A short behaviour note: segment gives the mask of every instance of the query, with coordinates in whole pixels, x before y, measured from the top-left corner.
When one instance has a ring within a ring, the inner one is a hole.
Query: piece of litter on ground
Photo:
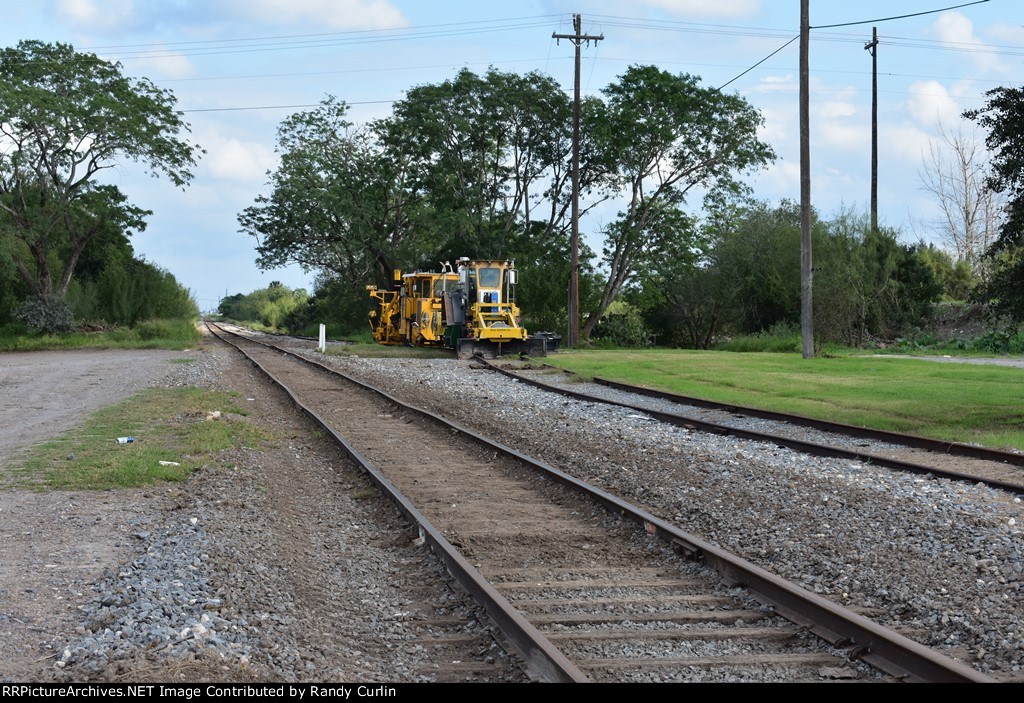
[[[160,466],[180,466],[180,462],[166,461],[159,461]]]
[[[822,677],[835,680],[844,679],[852,679],[857,677],[856,671],[848,667],[824,667],[817,673]]]

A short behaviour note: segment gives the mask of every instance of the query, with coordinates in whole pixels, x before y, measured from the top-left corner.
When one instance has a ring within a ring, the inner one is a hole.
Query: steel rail
[[[720,410],[763,419],[775,420],[841,434],[884,441],[941,453],[999,462],[1024,467],[1024,454],[913,435],[813,418],[805,416],[765,410],[696,398],[595,377],[593,382],[616,389],[665,400],[710,409]]]
[[[664,422],[688,429],[730,436],[778,445],[816,456],[853,460],[899,471],[932,476],[973,484],[981,483],[990,487],[1024,496],[1024,485],[910,462],[870,453],[807,441],[775,434],[733,427],[676,413],[666,412],[587,394],[522,376],[501,368],[481,358],[475,358],[489,369],[525,384],[582,401],[616,406],[643,413]]]
[[[237,345],[213,331],[214,327],[227,334],[303,359],[274,345],[251,339],[222,328],[211,322],[205,322],[215,336],[231,346],[257,367],[270,381],[281,388],[300,411],[308,416],[318,425],[359,465],[365,470],[375,484],[394,502],[409,521],[418,527],[420,534],[444,564],[449,573],[484,609],[509,640],[512,647],[523,660],[531,674],[543,681],[556,682],[588,682],[587,676],[529,622],[443,535],[379,470],[317,413],[303,404],[290,388]]]
[[[853,655],[899,679],[920,682],[995,682],[990,677],[874,622],[697,537],[619,498],[568,474],[542,461],[528,456],[434,413],[404,402],[384,391],[299,354],[242,336],[248,341],[266,346],[378,395],[399,407],[464,435],[504,455],[515,459],[601,503],[613,512],[629,517],[644,527],[647,533],[661,538],[686,555],[716,570],[727,582],[743,586],[759,601],[774,608],[778,614],[813,632],[835,646],[848,648]],[[334,431],[326,428],[340,441],[347,445]]]

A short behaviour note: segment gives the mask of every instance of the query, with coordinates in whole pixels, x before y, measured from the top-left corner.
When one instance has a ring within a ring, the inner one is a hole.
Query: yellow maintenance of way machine
[[[497,356],[503,353],[523,353],[542,355],[557,348],[560,337],[549,333],[529,335],[521,323],[520,311],[515,302],[515,289],[519,276],[513,261],[461,259],[455,270],[449,262],[443,262],[441,272],[418,272],[405,274],[395,269],[392,290],[378,290],[376,286],[367,286],[371,297],[379,303],[378,308],[369,312],[370,325],[375,340],[381,344],[437,347],[454,349],[462,359],[477,354]]]

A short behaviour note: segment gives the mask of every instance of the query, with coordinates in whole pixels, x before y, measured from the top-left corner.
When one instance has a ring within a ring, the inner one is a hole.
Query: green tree
[[[271,192],[238,215],[242,231],[258,237],[259,265],[266,269],[294,262],[323,274],[325,280],[341,279],[352,289],[366,283],[386,284],[393,268],[436,268],[438,261],[466,257],[515,258],[526,273],[520,293],[544,311],[536,313],[548,328],[558,308],[564,321],[566,271],[559,272],[567,240],[571,140],[569,99],[554,81],[538,74],[517,75],[491,70],[482,76],[464,70],[443,84],[416,86],[395,107],[393,116],[358,129],[348,121],[346,105],[330,97],[316,110],[292,115],[283,122],[278,133],[279,168],[270,175]],[[582,170],[584,188],[590,189],[604,171],[598,159]],[[586,111],[597,110],[596,101],[587,101]]]
[[[416,230],[411,226],[421,195],[404,155],[381,147],[375,129],[357,129],[346,119],[347,105],[330,96],[315,110],[293,114],[279,126],[277,152],[282,156],[279,168],[270,175],[271,195],[256,197],[256,204],[245,209],[238,218],[242,231],[258,238],[258,263],[264,270],[297,262],[306,270],[330,271],[355,286],[372,279],[387,280],[391,269],[402,265],[417,247],[412,241]]]
[[[430,222],[425,224],[462,255],[477,257],[505,257],[508,240],[514,232],[532,228],[531,221],[543,222],[542,239],[563,227],[569,202],[571,135],[571,103],[556,81],[537,73],[519,75],[490,69],[483,77],[464,69],[453,79],[436,85],[420,85],[408,91],[406,99],[396,104],[393,118],[387,122],[386,143],[411,155],[428,201]]]
[[[247,294],[239,294],[220,300],[219,310],[222,314],[237,321],[256,322],[275,330],[281,328],[286,320],[295,316],[296,312],[307,305],[308,294],[303,288],[292,290],[278,281],[272,281],[267,288],[257,290]]]
[[[147,212],[131,205],[117,187],[96,182],[99,173],[127,161],[141,162],[152,175],[165,174],[177,187],[188,184],[199,148],[178,136],[189,129],[175,110],[173,93],[160,89],[147,80],[124,77],[120,64],[104,61],[92,54],[76,52],[71,45],[26,41],[0,52],[0,130],[4,148],[0,150],[0,237],[10,241],[16,267],[30,293],[40,296],[64,296],[85,248],[104,231],[114,226],[122,231],[142,229]]]
[[[988,182],[994,191],[1007,194],[1006,216],[1001,226],[998,238],[988,251],[987,258],[991,265],[988,279],[979,289],[978,296],[994,313],[1007,316],[1016,323],[1024,322],[1024,89],[1000,87],[987,92],[988,102],[984,108],[963,113],[966,118],[975,120],[988,131],[986,143],[993,155],[992,164],[993,173]]]
[[[608,183],[615,191],[627,193],[628,205],[605,230],[603,262],[609,273],[599,302],[590,309],[580,333],[586,339],[638,268],[648,268],[667,250],[683,253],[697,232],[681,209],[691,190],[739,192],[742,188],[736,178],[739,174],[761,166],[775,157],[770,147],[758,139],[757,132],[763,121],[759,113],[739,95],[728,95],[700,85],[699,78],[685,74],[674,75],[652,66],[632,66],[614,83],[604,89],[605,107],[590,127],[595,130],[596,161],[609,166]]]
[[[934,278],[942,287],[943,299],[950,301],[964,301],[970,296],[977,282],[976,278],[968,262],[963,260],[954,261],[952,256],[945,250],[930,243],[920,242],[917,246],[917,254],[930,269]]]

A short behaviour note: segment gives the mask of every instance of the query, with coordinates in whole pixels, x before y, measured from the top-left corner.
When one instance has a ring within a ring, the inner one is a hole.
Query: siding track
[[[553,367],[490,362],[480,359],[485,368],[541,389],[586,402],[610,404],[644,413],[660,421],[688,429],[765,442],[818,456],[855,460],[900,471],[970,483],[979,483],[1018,495],[1024,495],[1024,454],[861,427],[698,399],[597,378],[591,383],[584,383],[570,373]]]

